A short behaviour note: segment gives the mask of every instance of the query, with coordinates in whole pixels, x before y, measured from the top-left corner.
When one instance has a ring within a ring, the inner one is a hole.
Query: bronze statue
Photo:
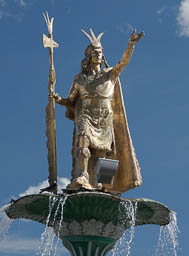
[[[118,169],[114,179],[113,186],[109,191],[123,192],[140,185],[141,181],[140,169],[136,158],[129,131],[126,116],[119,77],[121,72],[130,61],[134,48],[135,44],[143,37],[144,33],[136,34],[136,30],[131,34],[128,45],[122,57],[121,61],[111,68],[108,65],[103,54],[100,40],[103,34],[103,32],[96,37],[90,28],[91,36],[83,30],[81,31],[90,39],[91,43],[85,50],[85,57],[81,62],[81,72],[75,76],[74,81],[72,85],[67,99],[62,98],[58,94],[52,93],[56,103],[67,107],[66,115],[69,119],[73,120],[75,125],[73,137],[73,142],[72,155],[73,159],[72,174],[72,181],[69,187],[74,188],[81,186],[88,188],[99,187],[95,182],[94,168],[99,157],[104,157],[112,159],[116,159],[120,161]],[[106,67],[103,69],[103,64]]]

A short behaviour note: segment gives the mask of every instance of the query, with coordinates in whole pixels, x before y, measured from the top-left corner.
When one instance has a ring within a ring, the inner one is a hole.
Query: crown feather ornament
[[[96,37],[92,29],[90,28],[91,37],[86,31],[85,32],[82,28],[81,30],[85,36],[87,36],[91,42],[91,45],[96,48],[102,48],[102,46],[100,40],[102,36],[104,33],[101,33]]]

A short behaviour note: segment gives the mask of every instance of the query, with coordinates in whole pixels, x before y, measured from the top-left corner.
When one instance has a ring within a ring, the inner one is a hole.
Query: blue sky
[[[189,108],[188,96],[189,92],[188,59],[189,31],[189,0],[97,0],[0,0],[1,66],[1,141],[0,145],[1,167],[1,190],[0,199],[1,205],[7,204],[12,197],[17,197],[31,186],[36,186],[46,180],[48,175],[46,140],[45,133],[45,107],[47,103],[47,95],[49,62],[48,51],[42,47],[42,34],[48,32],[41,12],[48,10],[50,16],[54,16],[54,38],[59,44],[59,48],[55,50],[55,64],[57,79],[56,90],[61,96],[66,97],[74,77],[80,70],[80,62],[84,55],[84,51],[89,42],[80,30],[84,28],[87,32],[91,26],[96,34],[104,32],[102,42],[106,58],[110,67],[120,60],[133,28],[139,32],[144,31],[146,35],[136,47],[132,60],[127,68],[121,73],[121,79],[129,125],[135,149],[141,168],[143,179],[143,186],[123,194],[125,198],[145,197],[165,203],[168,207],[177,212],[178,222],[180,230],[179,240],[182,250],[178,255],[187,255],[188,229],[187,206],[189,173],[189,122],[188,118]],[[41,234],[45,227],[37,223],[18,221],[13,223],[6,240],[0,247],[0,256],[34,255]],[[72,122],[64,118],[64,108],[56,105],[58,176],[70,179],[71,161]],[[151,256],[157,246],[159,231],[159,227],[152,226],[136,227],[134,245],[130,255]],[[22,240],[22,248],[18,243]]]

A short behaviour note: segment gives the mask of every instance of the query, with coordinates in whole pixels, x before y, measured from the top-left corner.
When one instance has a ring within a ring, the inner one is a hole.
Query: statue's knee
[[[89,148],[88,149],[89,145],[89,141],[87,137],[88,136],[82,135],[80,137],[79,135],[78,155],[81,158],[90,158],[91,154]]]
[[[91,154],[89,149],[87,148],[83,148],[81,147],[78,149],[79,157],[84,158],[90,158]]]
[[[86,135],[80,135],[79,138],[79,147],[82,148],[88,148],[89,146],[89,140]]]

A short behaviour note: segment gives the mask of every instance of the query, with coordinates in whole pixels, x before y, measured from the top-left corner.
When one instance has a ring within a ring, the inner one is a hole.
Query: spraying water
[[[52,226],[55,224],[56,218],[58,214],[60,207],[61,209],[61,216],[59,224],[58,232],[58,236],[61,226],[61,224],[63,220],[63,210],[65,202],[66,202],[67,196],[64,198],[59,199],[58,197],[51,197],[50,195],[49,200],[49,213],[47,218],[46,223],[45,231],[42,233],[41,238],[40,244],[39,244],[36,255],[46,256],[50,256],[54,251],[54,256],[56,255],[59,237],[55,243],[55,235],[52,227],[49,227],[49,223],[51,216],[53,210],[55,206],[57,201],[58,201],[54,215],[53,220],[51,224]]]
[[[160,227],[160,231],[158,245],[155,256],[169,256],[167,255],[173,256],[177,256],[178,248],[178,235],[179,231],[177,223],[176,213],[172,212],[170,214],[170,222],[168,225]]]
[[[129,223],[130,229],[126,231],[122,237],[120,239],[114,248],[112,252],[112,256],[129,256],[131,251],[131,247],[134,236],[135,228],[136,213],[137,207],[137,202],[133,205],[131,201],[126,201],[128,202],[121,202],[125,209],[127,221],[127,223],[129,219]]]
[[[50,255],[51,252],[53,247],[54,235],[52,228],[48,226],[49,224],[50,219],[52,212],[53,209],[55,204],[56,203],[58,198],[50,196],[49,199],[49,213],[47,217],[45,229],[43,233],[41,235],[40,243],[38,247],[37,254],[38,255],[44,256],[46,255]],[[55,214],[55,216],[57,212],[59,207],[59,203],[58,206],[56,210]]]
[[[7,235],[11,225],[13,221],[14,220],[11,220],[6,214],[5,212],[6,208],[10,205],[5,205],[1,207],[0,210],[0,232],[1,230],[0,235],[0,242],[1,242],[5,239]]]
[[[57,234],[58,238],[57,241],[55,245],[54,256],[56,256],[57,248],[59,240],[60,231],[63,219],[63,215],[64,205],[67,199],[68,195],[67,194],[63,200],[62,198],[61,205],[61,218],[58,225],[58,230]],[[55,217],[54,219],[54,224],[55,222]]]

